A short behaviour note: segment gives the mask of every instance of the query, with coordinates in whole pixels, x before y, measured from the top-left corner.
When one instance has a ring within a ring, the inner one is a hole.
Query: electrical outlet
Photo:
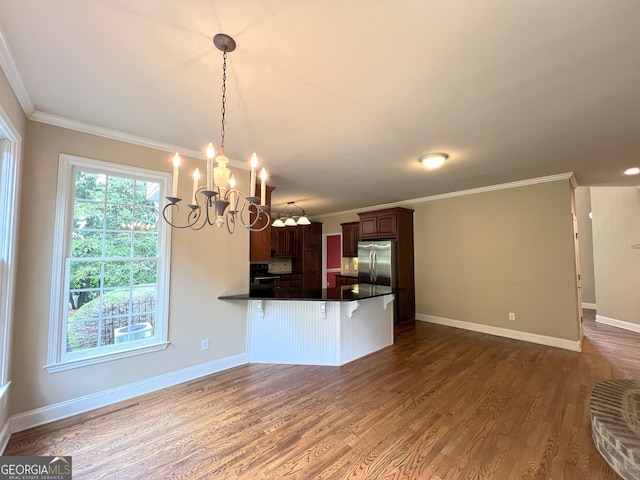
[[[509,320],[514,321],[515,321],[515,313],[511,312],[509,312],[508,316]]]
[[[203,351],[209,349],[209,339],[207,338],[203,339],[202,338],[201,344],[201,348]]]

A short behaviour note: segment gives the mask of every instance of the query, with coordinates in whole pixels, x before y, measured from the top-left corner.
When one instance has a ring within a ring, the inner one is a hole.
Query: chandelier
[[[194,230],[200,230],[207,225],[215,225],[220,228],[225,224],[229,233],[234,233],[236,225],[254,232],[263,230],[270,224],[269,207],[266,203],[266,171],[263,167],[260,174],[260,196],[256,196],[256,170],[258,162],[255,152],[250,159],[250,192],[247,196],[237,188],[235,179],[227,165],[229,159],[224,155],[226,100],[226,80],[227,54],[235,50],[237,44],[230,36],[220,33],[213,37],[214,46],[223,52],[221,143],[219,153],[215,158],[217,166],[213,168],[214,148],[210,142],[206,149],[207,164],[206,169],[206,185],[200,186],[200,169],[195,169],[193,176],[193,194],[181,221],[175,221],[174,217],[178,216],[180,209],[179,203],[184,199],[177,196],[180,157],[177,152],[173,159],[173,177],[172,196],[166,198],[167,202],[162,211],[163,218],[171,226],[177,228],[190,228]]]
[[[296,205],[294,201],[290,201],[278,214],[277,219],[272,223],[272,227],[279,227],[303,225],[310,225],[311,223],[307,216],[305,210]]]

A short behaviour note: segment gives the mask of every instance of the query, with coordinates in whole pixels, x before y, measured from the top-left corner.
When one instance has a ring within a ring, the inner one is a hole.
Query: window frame
[[[60,154],[59,158],[53,250],[48,349],[46,370],[50,373],[81,367],[166,349],[169,343],[168,336],[168,319],[171,234],[171,227],[161,218],[162,200],[167,194],[172,174],[127,165],[103,161],[66,154]],[[65,294],[68,281],[66,265],[71,252],[72,224],[75,196],[75,173],[77,169],[111,175],[152,181],[159,183],[158,257],[158,271],[155,328],[153,339],[144,342],[136,341],[121,344],[123,348],[115,351],[107,346],[94,353],[80,356],[76,353],[70,356],[64,351],[66,331],[65,307],[64,303],[67,299]]]
[[[4,109],[0,105],[0,139],[2,139],[0,166],[0,202],[4,207],[0,215],[0,345],[0,399],[5,407],[9,386],[11,382],[10,370],[12,347],[11,341],[14,322],[15,293],[17,270],[16,266],[18,245],[19,211],[19,198],[21,190],[20,186],[22,165],[22,138]]]

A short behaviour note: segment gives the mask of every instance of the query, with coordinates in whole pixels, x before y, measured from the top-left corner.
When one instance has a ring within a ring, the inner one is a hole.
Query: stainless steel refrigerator
[[[396,270],[395,262],[396,256],[396,245],[395,240],[371,240],[358,242],[358,282],[361,283],[383,285],[397,287]]]

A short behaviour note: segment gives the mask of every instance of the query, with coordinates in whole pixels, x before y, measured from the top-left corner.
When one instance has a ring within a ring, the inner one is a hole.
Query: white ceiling
[[[221,32],[231,35],[239,46],[228,57],[226,155],[244,163],[255,149],[269,171],[276,205],[293,199],[311,215],[352,209],[573,171],[580,185],[636,185],[640,179],[622,175],[623,169],[640,165],[640,0],[236,0],[55,0],[1,0],[0,27],[5,41],[2,65],[28,116],[36,120],[111,130],[183,151],[202,151],[207,142],[219,143],[222,54],[212,45],[212,35]],[[426,171],[416,160],[422,154],[436,151],[449,152],[450,158],[439,171]]]

